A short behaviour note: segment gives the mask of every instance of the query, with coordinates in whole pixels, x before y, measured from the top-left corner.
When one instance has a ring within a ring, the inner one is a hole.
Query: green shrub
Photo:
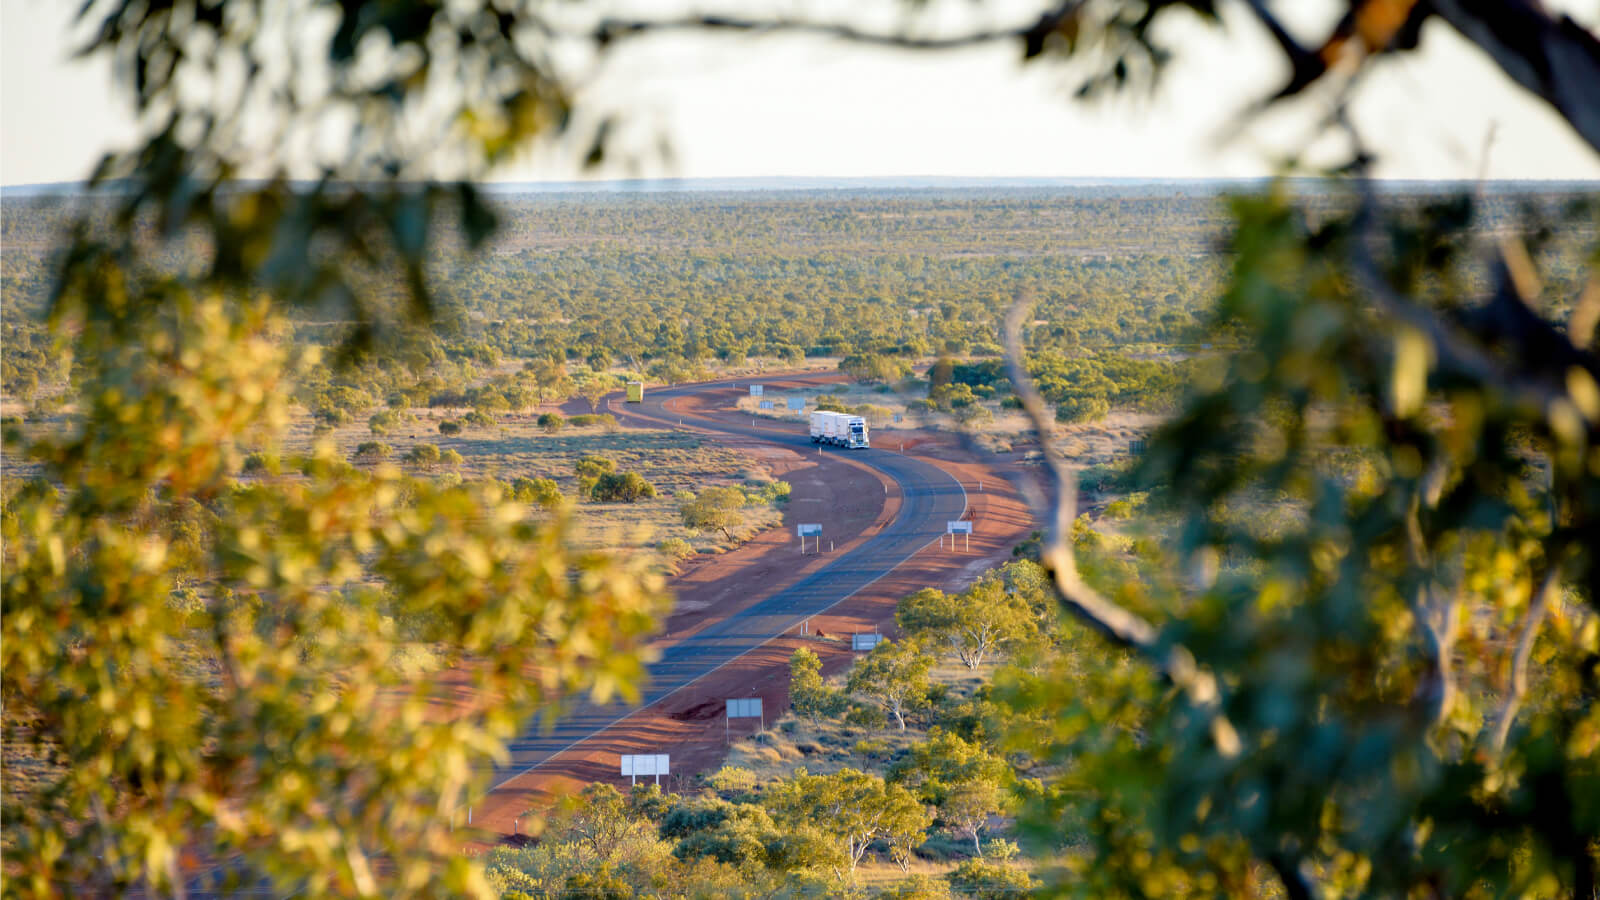
[[[381,441],[367,441],[358,445],[352,457],[353,460],[372,462],[388,458],[392,453],[391,445]]]
[[[1091,422],[1102,420],[1109,414],[1110,404],[1105,398],[1096,396],[1084,396],[1080,397],[1065,397],[1057,401],[1055,415],[1057,421],[1066,423]]]
[[[346,424],[352,420],[349,413],[342,409],[329,407],[318,409],[313,412],[313,419],[322,425],[333,427]]]
[[[946,876],[955,891],[978,900],[1008,900],[1029,894],[1033,886],[1033,880],[1027,872],[1015,866],[978,859],[968,859]]]
[[[1078,471],[1079,491],[1106,493],[1127,493],[1134,483],[1130,466],[1126,463],[1110,465],[1094,465]]]
[[[405,462],[424,467],[430,467],[439,463],[441,458],[441,453],[437,446],[425,443],[420,443],[411,447],[404,458]]]
[[[481,428],[486,428],[493,427],[498,424],[497,419],[492,415],[486,412],[475,409],[464,415],[462,421],[464,425]]]
[[[743,795],[753,792],[760,780],[756,773],[748,769],[735,766],[725,765],[716,772],[707,777],[706,782],[714,790],[723,795]]]
[[[537,425],[547,433],[553,434],[559,432],[563,426],[567,423],[565,418],[559,412],[546,412],[538,417],[537,421]]]
[[[581,414],[572,416],[567,423],[573,427],[581,427],[604,426],[608,428],[616,428],[618,424],[615,416],[608,414]]]
[[[512,496],[519,502],[536,504],[545,508],[554,508],[563,502],[564,496],[554,479],[519,477],[512,482]]]
[[[754,485],[754,492],[746,491],[751,494],[752,501],[775,505],[785,502],[789,499],[792,489],[790,483],[783,481],[768,481]]]
[[[657,552],[671,562],[675,563],[696,554],[696,550],[689,542],[679,538],[669,538],[661,541],[656,545]]]
[[[462,423],[452,420],[444,420],[439,423],[437,427],[438,431],[441,435],[451,436],[460,434],[463,429]]]
[[[995,862],[1006,862],[1018,858],[1021,853],[1021,848],[1016,842],[997,837],[983,843],[985,857]]]
[[[852,702],[844,717],[844,722],[849,725],[853,725],[875,730],[880,730],[888,727],[888,716],[878,705]]]
[[[873,427],[881,427],[892,422],[893,410],[885,406],[870,404],[863,404],[858,406],[853,410],[853,414],[861,416]]]
[[[598,502],[623,502],[632,503],[640,499],[652,498],[656,496],[656,488],[634,472],[620,473],[611,472],[597,476],[590,492],[591,499]]]
[[[828,394],[820,394],[815,401],[817,411],[826,411],[849,412],[849,408],[845,404],[842,398],[836,395]]]
[[[891,749],[887,741],[883,739],[863,739],[855,743],[852,748],[853,753],[866,759],[885,759],[891,754]]]
[[[382,436],[386,434],[400,422],[400,414],[393,411],[383,411],[373,414],[369,419],[369,430],[376,436]]]
[[[1114,519],[1126,519],[1131,518],[1135,511],[1144,505],[1147,499],[1148,495],[1142,492],[1129,495],[1109,503],[1105,509],[1104,517]]]
[[[574,468],[576,474],[582,478],[596,479],[603,475],[615,473],[616,467],[613,461],[604,457],[593,455],[585,455],[576,461]]]

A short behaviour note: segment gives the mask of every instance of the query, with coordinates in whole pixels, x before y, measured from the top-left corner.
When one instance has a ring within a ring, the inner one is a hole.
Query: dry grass
[[[958,864],[954,862],[934,861],[913,856],[904,870],[897,864],[874,859],[869,856],[858,867],[855,873],[855,882],[857,886],[873,893],[887,889],[912,876],[920,875],[941,878],[956,869]]]
[[[656,487],[657,497],[630,503],[577,503],[578,545],[628,551],[652,546],[671,537],[687,541],[700,553],[719,553],[782,521],[779,509],[748,507],[745,527],[735,530],[731,542],[719,533],[694,533],[682,526],[676,493],[773,478],[768,467],[689,432],[596,425],[548,433],[536,425],[537,413],[503,417],[497,426],[466,429],[452,436],[438,433],[439,421],[458,418],[447,412],[416,409],[416,420],[378,437],[361,421],[316,434],[308,417],[296,417],[279,448],[284,453],[307,452],[316,440],[331,441],[341,457],[349,459],[361,443],[377,440],[389,444],[396,462],[415,444],[428,443],[462,456],[459,467],[438,466],[426,471],[411,469],[411,475],[446,477],[452,471],[465,480],[490,477],[509,482],[520,477],[553,479],[569,500],[575,500],[578,486],[574,465],[582,457],[592,455],[613,460],[618,471],[636,472]]]

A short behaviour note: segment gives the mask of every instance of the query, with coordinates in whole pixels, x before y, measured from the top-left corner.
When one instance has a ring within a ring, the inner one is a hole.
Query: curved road
[[[966,494],[958,482],[936,466],[883,449],[831,450],[867,464],[898,483],[902,499],[897,517],[875,535],[789,587],[663,650],[660,660],[648,666],[648,683],[638,704],[581,704],[561,717],[548,733],[534,723],[528,732],[510,743],[511,761],[495,769],[490,785],[495,789],[637,711],[656,702],[798,625],[801,620],[821,613],[878,580],[943,533],[947,521],[960,518],[966,509]],[[784,447],[809,450],[813,447],[807,432],[756,428],[664,409],[665,400],[714,389],[727,389],[727,383],[711,383],[647,391],[645,403],[628,408],[668,425],[679,420],[706,430],[755,438]]]

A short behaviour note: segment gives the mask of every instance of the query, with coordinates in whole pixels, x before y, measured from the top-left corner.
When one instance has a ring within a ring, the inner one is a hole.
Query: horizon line
[[[722,185],[731,190],[819,188],[827,185],[925,187],[953,186],[968,187],[1080,187],[1093,186],[1266,184],[1275,181],[1314,183],[1336,183],[1347,179],[1336,175],[1301,174],[1274,176],[1104,176],[858,175],[785,175],[663,176],[658,177],[483,180],[472,182],[487,192],[505,193],[520,190],[529,192],[629,190],[643,192],[677,189],[699,185]],[[1597,185],[1600,178],[1456,178],[1434,179],[1372,176],[1364,180],[1387,185]],[[91,187],[85,179],[0,185],[0,192],[32,194],[114,192],[126,178]],[[395,184],[453,184],[457,181],[414,179]],[[229,183],[240,185],[264,184],[268,179],[240,178]],[[289,179],[289,185],[311,185],[319,179]],[[361,179],[342,179],[333,184],[377,183]]]

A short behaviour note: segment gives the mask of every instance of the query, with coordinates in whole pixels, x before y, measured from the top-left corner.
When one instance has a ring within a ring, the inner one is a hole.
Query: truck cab
[[[870,446],[867,426],[863,418],[853,416],[848,423],[847,444],[848,448],[865,448]]]

